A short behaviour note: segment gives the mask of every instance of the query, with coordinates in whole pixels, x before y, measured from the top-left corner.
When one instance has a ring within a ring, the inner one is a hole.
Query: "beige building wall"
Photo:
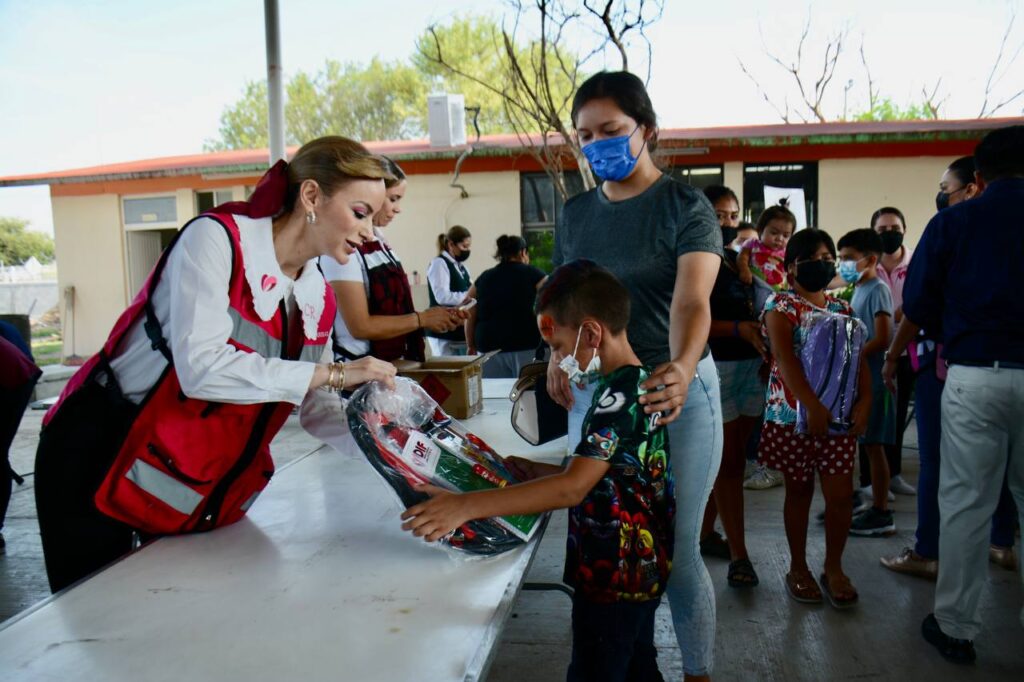
[[[414,301],[419,309],[427,307],[426,269],[429,263],[437,254],[437,236],[453,225],[460,224],[469,229],[472,235],[472,252],[467,264],[473,278],[494,265],[493,255],[498,237],[504,234],[521,234],[520,177],[517,171],[463,174],[459,179],[469,196],[463,200],[458,189],[450,187],[451,175],[411,175],[401,212],[385,230],[386,237],[397,253],[413,284]]]
[[[904,212],[908,225],[906,241],[911,248],[917,244],[928,222],[936,212],[934,199],[942,173],[956,157],[912,157],[908,158],[879,158],[823,160],[819,162],[818,194],[819,198],[818,224],[836,239],[852,229],[867,226],[873,212],[883,206],[894,206]]]
[[[67,297],[62,294],[61,312],[64,335],[64,356],[89,356],[100,349],[114,322],[127,303],[124,242],[119,197],[113,194],[52,198],[55,232],[55,253],[58,266],[58,282],[61,293],[69,286],[75,287],[72,310],[67,309]]]
[[[513,171],[463,174],[460,179],[469,196],[461,199],[459,190],[449,186],[450,174],[411,175],[402,210],[385,232],[413,282],[414,299],[418,308],[427,307],[426,268],[436,254],[436,236],[454,224],[464,224],[473,234],[472,255],[467,264],[474,278],[492,266],[496,238],[503,234],[521,234],[520,173]],[[129,298],[126,247],[118,194],[52,197],[59,286],[75,286],[74,312],[63,310],[65,331],[64,354],[84,356],[97,352]],[[919,157],[911,158],[833,159],[819,161],[819,224],[836,238],[856,227],[866,226],[872,212],[882,205],[893,205],[903,210],[909,224],[908,245],[915,246],[933,212],[939,177],[954,157]],[[194,190],[186,188],[172,192],[176,197],[180,225],[194,215]],[[743,183],[743,163],[724,163],[724,182],[741,195]],[[244,186],[231,187],[235,199],[244,198]]]
[[[58,196],[51,199],[54,216],[56,257],[58,265],[58,284],[62,293],[67,286],[75,286],[74,310],[65,310],[66,301],[63,293],[60,306],[64,331],[64,355],[85,357],[96,353],[105,341],[114,323],[136,292],[130,290],[126,240],[121,211],[122,196],[113,194],[88,196]],[[175,195],[179,227],[195,215],[195,191],[184,187],[175,191],[142,196]],[[234,199],[244,199],[244,185],[222,188],[231,191]]]
[[[743,189],[743,183],[744,179],[743,170],[744,166],[743,162],[727,162],[723,164],[723,184],[733,190],[738,198],[739,206],[742,208],[744,204]]]

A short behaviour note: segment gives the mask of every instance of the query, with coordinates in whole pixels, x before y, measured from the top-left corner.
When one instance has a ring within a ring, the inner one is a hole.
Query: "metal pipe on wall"
[[[267,68],[269,162],[271,166],[277,161],[285,158],[284,113],[284,106],[280,49],[280,37],[278,0],[264,0]]]

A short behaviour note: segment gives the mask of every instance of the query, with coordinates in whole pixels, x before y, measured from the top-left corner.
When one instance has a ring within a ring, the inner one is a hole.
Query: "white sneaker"
[[[744,481],[743,485],[744,489],[757,490],[769,489],[783,484],[783,478],[782,473],[768,469],[765,465],[759,465],[753,474]]]
[[[872,486],[868,485],[860,489],[863,496],[867,499],[873,500],[873,495]],[[891,502],[895,501],[895,497],[894,493],[890,490],[887,497],[888,501]]]
[[[902,495],[911,496],[916,495],[916,489],[904,480],[901,475],[892,476],[890,483],[890,492]]]
[[[758,463],[754,460],[747,460],[745,466],[743,477],[744,480],[748,479],[756,472],[759,467]]]

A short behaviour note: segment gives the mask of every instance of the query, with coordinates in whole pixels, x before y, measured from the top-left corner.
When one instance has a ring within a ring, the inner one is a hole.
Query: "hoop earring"
[[[311,225],[316,223],[316,215],[314,211],[310,211],[306,213],[306,219],[307,223]]]

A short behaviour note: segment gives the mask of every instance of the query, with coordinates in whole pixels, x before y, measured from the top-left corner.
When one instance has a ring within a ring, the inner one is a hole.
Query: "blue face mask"
[[[857,264],[864,258],[857,260],[843,260],[838,263],[838,273],[846,283],[854,284],[859,281],[863,273],[857,270]]]
[[[630,152],[630,139],[639,126],[630,135],[620,136],[592,142],[583,147],[582,150],[595,174],[604,180],[619,181],[626,179],[634,169],[639,158]]]

